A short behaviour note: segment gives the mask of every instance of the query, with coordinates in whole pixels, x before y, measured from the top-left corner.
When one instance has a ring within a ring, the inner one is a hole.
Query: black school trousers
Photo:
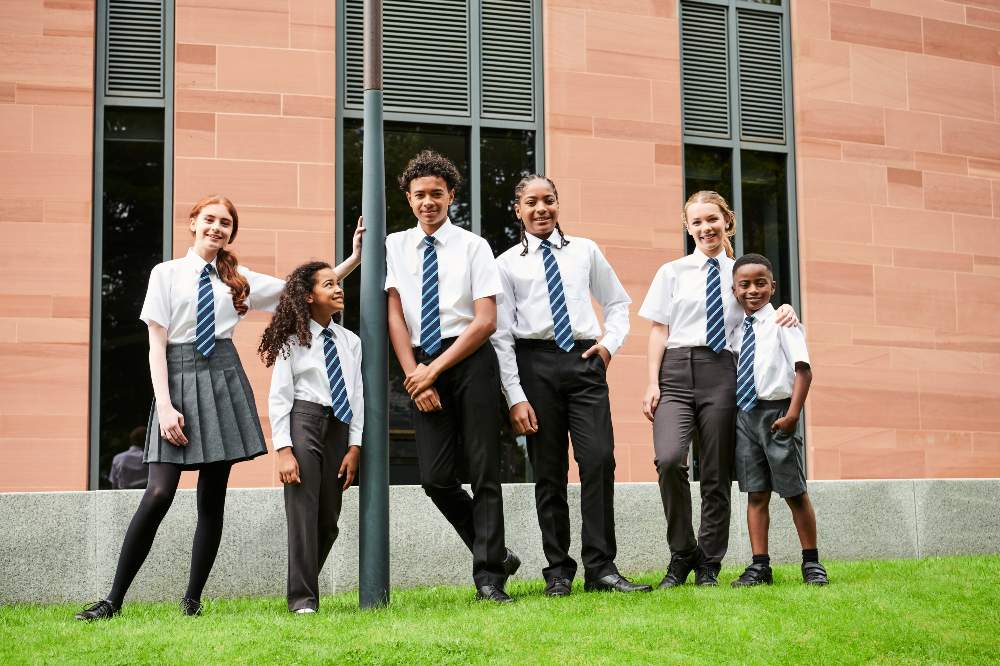
[[[577,340],[571,352],[565,352],[550,340],[516,340],[516,355],[521,384],[538,420],[538,432],[527,437],[528,451],[535,478],[535,499],[544,552],[549,565],[542,572],[547,581],[557,578],[574,578],[578,565],[569,553],[571,537],[567,489],[569,435],[580,475],[582,524],[581,551],[586,579],[591,580],[618,572],[614,563],[617,552],[614,518],[614,440],[605,363],[597,353],[585,359],[580,355],[596,343],[592,340]]]
[[[485,585],[501,585],[507,580],[502,568],[506,555],[502,493],[500,479],[501,461],[500,454],[499,365],[494,349],[488,340],[473,353],[440,375],[434,386],[440,396],[442,410],[426,413],[414,409],[415,436],[421,483],[426,493],[456,531],[473,555],[473,578],[477,587]],[[445,339],[437,353],[429,356],[419,348],[414,349],[417,363],[429,364],[455,341]],[[462,459],[472,490],[472,496],[461,486]]]

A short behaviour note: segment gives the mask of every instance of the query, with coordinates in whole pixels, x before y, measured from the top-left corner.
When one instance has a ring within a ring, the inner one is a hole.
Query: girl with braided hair
[[[544,570],[546,596],[568,596],[578,565],[570,555],[569,511],[567,502],[568,434],[572,436],[573,454],[579,466],[581,483],[582,556],[585,573],[585,591],[648,592],[651,586],[632,583],[619,573],[614,561],[617,555],[613,503],[615,463],[612,425],[606,371],[612,355],[622,346],[629,329],[629,298],[609,263],[593,240],[565,235],[559,225],[559,202],[555,183],[541,175],[529,175],[516,184],[513,208],[521,223],[521,242],[497,257],[502,289],[498,305],[498,327],[491,339],[499,357],[502,387],[510,409],[510,421],[516,434],[526,434],[529,457],[535,474],[536,507],[548,566]],[[603,333],[591,303],[592,296],[602,305],[605,322]]]
[[[271,323],[265,331],[258,351],[265,365],[274,367],[269,398],[269,410],[273,445],[277,453],[279,477],[283,484],[288,536],[288,569],[287,596],[289,612],[304,614],[317,612],[319,605],[318,576],[338,534],[338,521],[344,493],[354,481],[359,465],[364,410],[361,368],[361,343],[357,335],[334,322],[334,315],[344,309],[344,293],[334,269],[326,262],[316,261],[301,265],[289,275]]]

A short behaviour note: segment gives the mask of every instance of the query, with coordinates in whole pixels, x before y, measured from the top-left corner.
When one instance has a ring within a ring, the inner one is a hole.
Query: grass
[[[578,580],[572,597],[552,600],[543,596],[541,582],[512,582],[508,588],[518,601],[507,608],[473,602],[471,588],[436,587],[394,592],[391,608],[359,612],[356,593],[324,597],[320,614],[302,617],[287,612],[283,598],[258,598],[210,601],[202,618],[180,617],[175,603],[128,603],[122,615],[109,622],[86,624],[71,619],[79,605],[20,605],[0,607],[0,664],[43,663],[136,664],[300,663],[461,664],[467,663],[570,664],[674,663],[817,664],[842,663],[907,664],[944,663],[1000,663],[1000,556],[827,564],[833,584],[823,589],[801,585],[797,565],[775,567],[775,586],[733,591],[727,583],[740,572],[726,568],[717,589],[684,588],[641,595],[588,594]],[[658,574],[637,577],[645,582],[657,583]]]

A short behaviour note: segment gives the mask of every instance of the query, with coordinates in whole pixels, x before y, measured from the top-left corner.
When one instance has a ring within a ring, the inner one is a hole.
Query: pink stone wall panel
[[[177,61],[175,83],[175,255],[185,252],[189,244],[186,215],[192,203],[205,194],[216,192],[231,196],[240,213],[240,233],[232,248],[243,264],[257,271],[285,277],[296,265],[312,258],[334,260],[335,2],[325,0],[177,0]],[[250,379],[266,436],[270,439],[266,405],[271,373],[257,360],[256,349],[270,316],[253,312],[238,329],[234,339]],[[235,486],[278,486],[273,455],[235,466],[231,483]]]
[[[0,3],[0,239],[0,342],[0,491],[83,490],[87,484],[88,437],[90,276],[94,32],[94,1],[53,2],[31,1]]]
[[[937,0],[801,0],[792,6],[801,268],[803,313],[813,354],[815,378],[807,412],[810,474],[815,478],[1000,476],[998,402],[1000,335],[1000,192],[997,163],[1000,159],[1000,5],[988,2],[948,2]],[[976,449],[976,440],[992,443]]]
[[[635,314],[656,270],[665,262],[679,257],[684,249],[679,210],[683,202],[681,169],[679,33],[675,2],[632,0],[597,2],[589,0],[545,0],[544,5],[546,137],[547,173],[559,184],[562,222],[567,232],[592,238],[600,245],[632,298],[632,332],[608,371],[616,438],[616,478],[620,481],[648,481],[654,479],[651,427],[638,410],[645,381],[645,341],[649,326]]]

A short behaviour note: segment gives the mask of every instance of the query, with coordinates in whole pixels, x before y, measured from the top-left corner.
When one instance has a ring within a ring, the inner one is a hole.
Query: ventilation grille
[[[482,58],[482,117],[528,121],[534,120],[533,19],[532,0],[482,0],[481,30]]]
[[[743,10],[737,10],[739,72],[739,85],[741,140],[756,141],[784,144],[786,140],[785,133],[784,66],[781,14]]]
[[[722,138],[730,138],[729,79],[727,61],[728,44],[727,17],[727,7],[686,2],[681,4],[681,50],[683,106],[682,111],[684,133],[688,135]]]
[[[104,92],[108,96],[158,98],[164,97],[164,9],[163,0],[110,0],[108,4],[107,25],[106,87]]]
[[[470,112],[469,36],[469,16],[467,0],[385,0],[383,4],[383,64],[384,110],[389,111],[468,116]],[[345,10],[346,43],[345,48],[345,107],[349,109],[363,109],[363,0],[347,0]]]

